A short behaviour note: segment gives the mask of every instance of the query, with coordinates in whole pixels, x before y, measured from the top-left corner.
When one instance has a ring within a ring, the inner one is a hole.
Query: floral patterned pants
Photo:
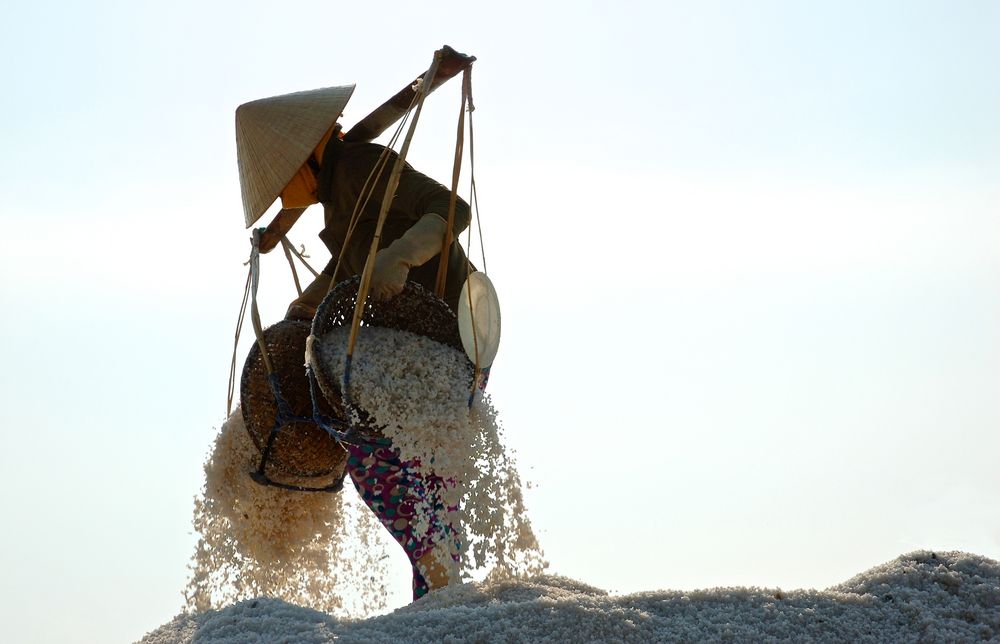
[[[347,470],[356,488],[366,504],[404,550],[411,564],[413,572],[413,600],[419,599],[429,591],[429,585],[416,565],[418,561],[444,539],[452,539],[454,543],[449,544],[453,559],[458,562],[461,546],[456,528],[451,518],[458,507],[445,507],[441,499],[441,490],[455,483],[450,480],[446,482],[438,476],[418,473],[419,461],[400,462],[398,451],[389,444],[367,443],[362,445],[344,444],[349,452]],[[422,500],[431,508],[428,530],[418,535],[414,523],[417,508],[421,505]]]

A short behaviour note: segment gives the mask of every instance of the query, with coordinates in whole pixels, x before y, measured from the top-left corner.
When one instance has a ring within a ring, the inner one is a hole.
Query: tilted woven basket
[[[278,433],[267,462],[268,474],[277,473],[299,477],[322,477],[339,480],[343,478],[348,453],[330,434],[312,421],[293,421],[282,427]],[[313,404],[304,364],[305,348],[311,325],[306,321],[284,320],[266,329],[263,335],[272,366],[278,376],[281,395],[296,417],[313,418]],[[241,383],[241,408],[247,430],[258,449],[263,452],[278,413],[277,404],[267,378],[267,372],[258,344],[254,343],[244,366]],[[325,400],[319,400],[320,411],[325,415],[340,417],[343,412]]]
[[[445,302],[415,282],[407,282],[402,293],[388,300],[379,302],[369,297],[366,303],[359,332],[364,334],[364,327],[381,327],[411,332],[444,344],[462,352],[463,348],[455,314]],[[337,328],[350,326],[353,319],[360,278],[354,277],[338,283],[321,303],[313,320],[312,333],[314,340],[311,363],[319,387],[325,397],[339,413],[336,417],[343,420],[342,394],[340,390],[340,378],[344,365],[330,365],[317,357],[322,353],[317,350],[327,334]],[[355,428],[364,438],[376,439],[381,437],[381,433],[362,409],[354,409],[359,419]]]

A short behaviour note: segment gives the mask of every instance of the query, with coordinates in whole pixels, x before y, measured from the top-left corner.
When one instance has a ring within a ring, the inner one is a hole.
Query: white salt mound
[[[567,642],[734,641],[891,642],[967,642],[1000,639],[1000,563],[968,553],[919,551],[903,556],[824,591],[733,588],[692,591],[655,591],[619,596],[565,578],[543,575],[528,580],[470,583],[442,589],[388,615],[362,620],[346,620],[279,600],[261,598],[198,614],[183,614],[140,640],[146,644],[208,644],[293,642],[307,644],[338,642],[491,642],[498,641]]]

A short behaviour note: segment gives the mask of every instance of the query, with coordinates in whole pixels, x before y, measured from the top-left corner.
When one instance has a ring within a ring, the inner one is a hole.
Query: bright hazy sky
[[[226,379],[248,248],[236,174],[233,116],[236,105],[256,98],[328,85],[359,84],[343,120],[349,126],[419,73],[443,43],[475,55],[476,174],[490,271],[504,306],[504,336],[489,386],[528,479],[530,512],[555,572],[619,592],[726,585],[826,587],[914,548],[958,549],[1000,559],[1000,62],[1000,3],[981,1],[444,3],[372,3],[285,2],[68,2],[8,0],[0,11],[0,310],[1,474],[0,617],[8,642],[134,641],[178,613],[194,540],[189,524],[204,457],[224,416]],[[430,97],[409,159],[441,181],[450,177],[458,83]],[[265,257],[262,310],[266,323],[278,320],[294,291],[282,258]],[[291,237],[325,262],[313,208]],[[405,568],[390,583],[407,585]]]

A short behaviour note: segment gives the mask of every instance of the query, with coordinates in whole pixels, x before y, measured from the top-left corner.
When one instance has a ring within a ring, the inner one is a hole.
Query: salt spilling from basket
[[[365,421],[398,450],[401,462],[413,461],[418,474],[432,474],[459,484],[443,488],[444,506],[459,506],[460,537],[463,544],[462,572],[466,576],[489,568],[496,577],[541,572],[546,565],[524,510],[520,478],[512,455],[504,448],[497,415],[488,396],[478,394],[470,410],[469,399],[472,386],[472,367],[462,351],[418,334],[386,327],[368,326],[360,327],[352,359],[349,383],[344,381],[349,328],[336,327],[311,341],[306,358],[314,370],[338,376],[338,389],[344,393],[350,423]],[[417,539],[431,523],[432,503],[417,503],[414,526]]]
[[[343,492],[339,494],[299,492],[257,484],[248,474],[256,468],[260,455],[244,426],[243,415],[238,408],[225,422],[205,463],[205,485],[195,504],[193,524],[199,538],[185,595],[187,609],[199,612],[252,597],[271,596],[330,613],[348,616],[368,616],[387,607],[387,592],[381,581],[386,576],[389,541],[379,524],[355,494]],[[310,483],[293,479],[292,483]]]

